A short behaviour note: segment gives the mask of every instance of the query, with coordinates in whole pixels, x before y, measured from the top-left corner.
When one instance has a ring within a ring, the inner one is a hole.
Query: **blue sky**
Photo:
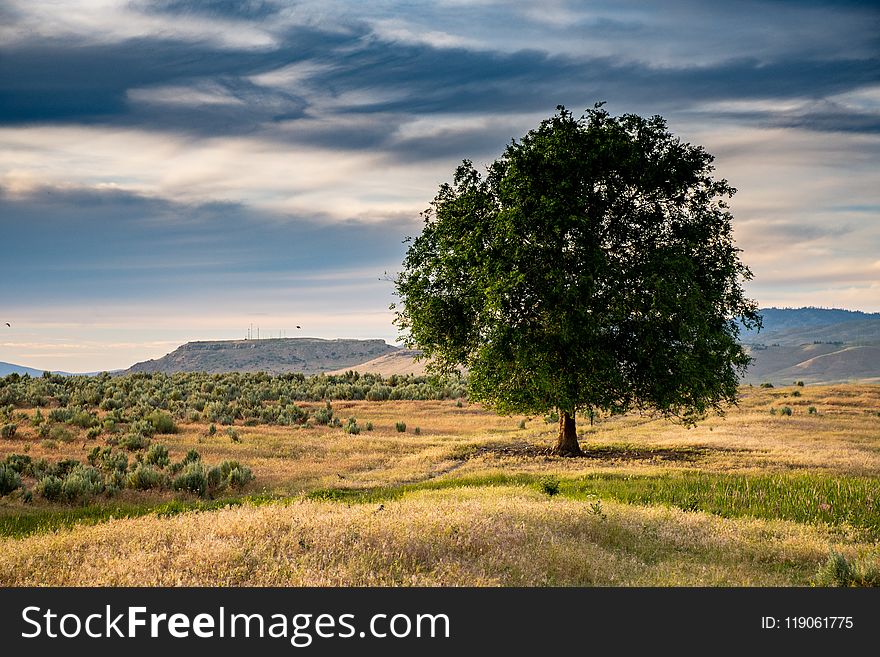
[[[421,212],[463,157],[485,164],[562,104],[578,112],[603,99],[612,113],[663,114],[674,133],[716,155],[717,172],[740,190],[733,200],[736,238],[756,276],[747,291],[764,306],[818,305],[880,312],[880,12],[875,3],[795,1],[712,3],[695,1],[509,2],[449,0],[398,2],[227,0],[86,0],[45,3],[5,0],[0,6],[0,327],[0,360],[41,368],[80,371],[120,368],[165,353],[186,340],[243,337],[250,323],[264,334],[396,338],[391,318],[392,287],[384,273],[398,269],[406,236],[419,233]]]

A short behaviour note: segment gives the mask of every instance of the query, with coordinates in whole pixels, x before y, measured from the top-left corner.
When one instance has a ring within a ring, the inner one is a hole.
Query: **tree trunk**
[[[571,416],[566,412],[561,412],[559,422],[559,430],[557,442],[552,451],[553,455],[566,456],[581,456],[582,452],[579,445],[576,430],[576,424],[575,417]]]

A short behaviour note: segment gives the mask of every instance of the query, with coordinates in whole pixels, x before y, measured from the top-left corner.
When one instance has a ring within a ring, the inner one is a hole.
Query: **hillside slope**
[[[834,383],[852,381],[880,381],[880,313],[873,314],[836,309],[807,308],[793,309],[768,308],[761,310],[764,320],[764,328],[759,332],[749,331],[743,333],[742,340],[754,360],[743,380],[748,383],[770,382],[775,383],[790,383],[795,380],[802,380],[808,383]]]
[[[309,375],[341,369],[348,369],[399,349],[380,340],[297,338],[281,338],[275,339],[190,342],[161,358],[138,363],[129,368],[125,373],[140,372],[196,372],[221,373],[234,371],[247,372],[266,372],[272,374],[299,372]]]
[[[422,352],[415,350],[400,349],[350,368],[345,368],[328,373],[337,374],[344,374],[348,369],[353,369],[363,374],[367,373],[378,374],[384,377],[395,375],[405,375],[410,374],[420,376],[426,374],[426,362],[415,360]]]

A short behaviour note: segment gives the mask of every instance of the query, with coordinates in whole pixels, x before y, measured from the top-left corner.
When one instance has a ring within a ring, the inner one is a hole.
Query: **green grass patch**
[[[158,504],[154,503],[134,504],[104,504],[65,508],[50,507],[44,508],[16,509],[14,513],[0,513],[0,536],[17,538],[21,538],[32,534],[49,532],[78,525],[94,525],[114,519],[133,518],[151,514],[155,514],[161,517],[168,517],[191,511],[210,511],[226,507],[247,504],[258,506],[279,501],[279,497],[268,495],[252,495],[254,496],[233,497],[211,500],[175,500]]]
[[[578,478],[560,479],[557,494],[564,498],[595,501],[599,497],[630,504],[671,506],[689,511],[701,511],[724,517],[747,517],[788,520],[808,524],[850,525],[880,537],[880,478],[830,476],[819,474],[726,475],[690,472],[655,475],[594,474]],[[363,489],[334,488],[315,491],[306,496],[311,499],[356,503],[373,503],[400,498],[409,492],[467,487],[500,486],[527,486],[543,491],[545,476],[522,474],[494,474],[486,476],[440,479],[394,487]]]

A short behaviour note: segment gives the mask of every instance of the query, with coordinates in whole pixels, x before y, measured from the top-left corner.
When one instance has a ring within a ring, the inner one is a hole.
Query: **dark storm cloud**
[[[184,204],[112,190],[41,188],[21,198],[0,192],[0,214],[4,219],[4,256],[0,263],[0,302],[10,303],[38,294],[42,303],[80,300],[95,297],[115,300],[210,295],[222,296],[258,283],[263,291],[277,287],[320,286],[320,275],[346,268],[366,270],[365,278],[376,281],[390,265],[399,262],[403,251],[402,240],[413,226],[394,220],[374,223],[342,222],[331,225],[305,217],[275,216],[233,203]]]
[[[138,4],[144,11],[180,15],[187,14],[232,19],[250,20],[263,19],[278,13],[281,7],[278,3],[261,0],[149,0]]]
[[[0,50],[0,123],[102,123],[213,136],[266,132],[274,139],[345,149],[384,149],[410,159],[444,157],[475,138],[487,148],[510,138],[509,134],[485,132],[395,139],[389,127],[415,117],[443,114],[549,112],[560,102],[577,111],[599,100],[610,100],[614,107],[662,112],[685,110],[711,101],[759,99],[823,98],[880,82],[880,58],[824,59],[819,51],[811,57],[731,58],[711,64],[652,67],[647,64],[607,57],[567,56],[531,50],[510,53],[403,43],[377,37],[365,24],[348,23],[345,30],[328,31],[309,27],[287,27],[272,48],[246,49],[146,37],[112,44],[97,45],[61,39],[16,45]],[[780,114],[761,111],[740,113],[742,119],[821,130],[877,131],[878,115],[828,103],[810,112]],[[278,7],[264,2],[193,2],[171,1],[150,4],[154,11],[207,13],[250,20],[264,19]],[[170,87],[222,95],[224,102],[188,104],[150,96]],[[311,70],[289,84],[255,84],[251,78],[297,63],[312,65]],[[275,130],[276,122],[324,116],[330,103],[335,125],[303,123],[281,133]],[[589,28],[636,33],[645,26],[603,19]],[[357,93],[357,103],[345,100]]]

